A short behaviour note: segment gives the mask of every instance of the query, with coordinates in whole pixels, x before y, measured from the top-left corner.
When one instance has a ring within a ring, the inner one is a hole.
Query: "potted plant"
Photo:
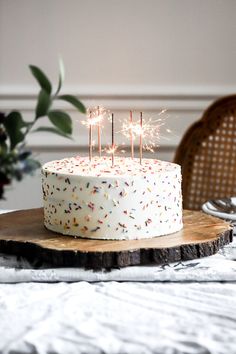
[[[63,64],[60,60],[59,65],[59,81],[56,91],[53,93],[52,85],[45,73],[38,67],[33,65],[29,66],[30,70],[40,87],[33,116],[31,121],[25,121],[20,111],[0,112],[0,199],[4,199],[5,186],[11,184],[14,179],[20,181],[25,175],[33,173],[36,169],[40,167],[40,163],[32,156],[32,152],[27,149],[26,144],[26,138],[29,133],[34,132],[47,132],[60,135],[66,138],[71,138],[72,130],[72,121],[69,114],[62,110],[54,109],[53,106],[56,100],[62,100],[67,102],[74,106],[78,111],[85,114],[86,109],[82,102],[76,97],[72,95],[61,95],[60,93],[64,78],[64,69]],[[39,121],[43,117],[47,117],[52,126],[40,126],[35,129],[35,123]]]

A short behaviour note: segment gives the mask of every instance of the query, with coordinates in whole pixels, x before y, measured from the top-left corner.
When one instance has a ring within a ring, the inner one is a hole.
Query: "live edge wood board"
[[[171,262],[188,260],[212,255],[218,251],[221,247],[232,241],[232,230],[228,223],[219,219],[197,211],[184,210],[184,228],[179,232],[166,236],[140,240],[123,241],[95,240],[69,237],[56,234],[44,228],[43,223],[43,209],[39,208],[14,212],[0,215],[0,253],[12,254],[25,257],[34,267],[83,267],[96,269],[101,268],[123,267],[133,265],[156,264],[161,264]]]

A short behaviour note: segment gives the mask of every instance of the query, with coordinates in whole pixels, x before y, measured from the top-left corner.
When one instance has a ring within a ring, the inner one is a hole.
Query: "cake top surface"
[[[115,162],[113,167],[112,164],[111,157],[93,157],[91,163],[88,157],[75,156],[77,157],[63,158],[65,159],[51,161],[45,164],[42,169],[42,173],[53,173],[61,175],[80,176],[102,177],[135,176],[142,176],[173,171],[177,171],[180,167],[179,165],[172,163],[155,159],[143,159],[141,165],[138,158],[133,159],[126,157],[115,157]]]

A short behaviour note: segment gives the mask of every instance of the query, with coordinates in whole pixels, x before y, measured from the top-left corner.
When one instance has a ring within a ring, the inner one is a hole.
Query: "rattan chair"
[[[201,119],[192,125],[185,134],[177,149],[174,162],[181,164],[183,180],[182,184],[183,192],[183,205],[185,209],[199,210],[204,202],[210,199],[225,197],[236,196],[236,95],[232,95],[217,100],[205,111]]]

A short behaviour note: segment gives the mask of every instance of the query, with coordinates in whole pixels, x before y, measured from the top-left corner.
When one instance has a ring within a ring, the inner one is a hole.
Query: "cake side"
[[[145,158],[141,167],[138,159],[116,158],[116,165],[111,167],[110,158],[94,158],[92,168],[88,159],[79,157],[69,159],[60,160],[45,164],[42,169],[44,202],[44,223],[47,228],[53,231],[67,235],[98,239],[136,239],[147,238],[169,234],[178,231],[182,228],[182,209],[181,176],[180,166],[172,163]]]

